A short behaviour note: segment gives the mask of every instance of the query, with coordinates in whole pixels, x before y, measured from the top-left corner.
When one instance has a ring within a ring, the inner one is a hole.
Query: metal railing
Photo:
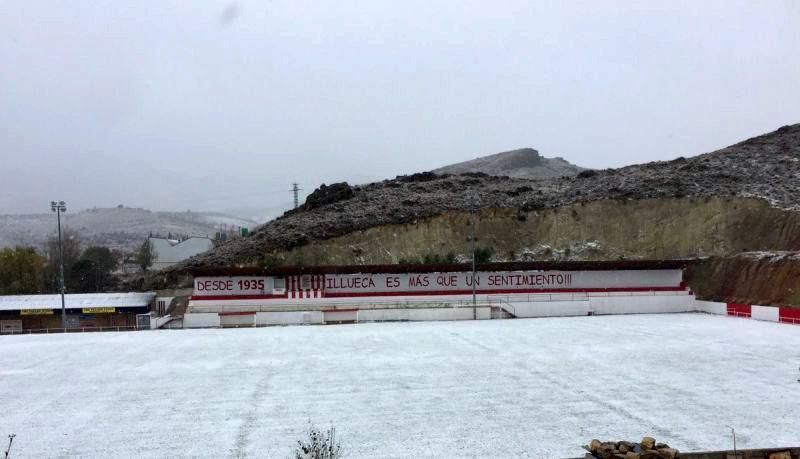
[[[134,331],[142,330],[144,329],[136,326],[107,326],[103,327],[83,327],[61,328],[24,329],[22,330],[6,330],[0,331],[0,335],[40,334],[78,333],[97,332],[111,332]]]

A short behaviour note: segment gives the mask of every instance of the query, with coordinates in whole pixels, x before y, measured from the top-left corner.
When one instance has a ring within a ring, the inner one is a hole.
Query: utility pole
[[[303,191],[299,187],[298,183],[292,183],[292,188],[293,189],[289,190],[293,192],[294,202],[294,208],[298,208],[299,204],[299,191]]]
[[[62,212],[66,212],[66,205],[64,201],[51,201],[51,211],[56,212],[57,213],[59,249],[60,269],[60,283],[59,287],[61,299],[62,325],[65,333],[67,326],[65,307],[65,291],[64,268],[64,262],[63,245],[61,225],[60,215]]]
[[[469,190],[466,195],[466,203],[470,211],[472,220],[471,225],[472,271],[472,293],[473,311],[474,319],[476,315],[475,307],[477,302],[476,299],[476,225],[477,223],[476,214],[481,204],[480,195],[474,190]]]

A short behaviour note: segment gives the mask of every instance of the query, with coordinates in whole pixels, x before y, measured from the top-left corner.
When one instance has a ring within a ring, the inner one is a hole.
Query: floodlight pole
[[[472,270],[472,293],[473,313],[476,317],[476,312],[475,308],[477,303],[476,296],[476,213],[480,204],[480,197],[475,190],[469,190],[466,197],[472,219],[471,226],[472,226],[471,230]]]
[[[64,264],[63,243],[60,216],[61,212],[66,212],[66,206],[64,201],[51,201],[51,211],[57,212],[59,252],[60,266],[60,273],[59,286],[61,301],[61,307],[62,329],[66,332],[67,325],[65,307],[65,291],[64,268]]]
[[[472,251],[472,267],[472,294],[473,306],[476,306],[476,245],[475,214],[473,210],[472,215],[472,233],[471,237],[472,245],[471,249]]]

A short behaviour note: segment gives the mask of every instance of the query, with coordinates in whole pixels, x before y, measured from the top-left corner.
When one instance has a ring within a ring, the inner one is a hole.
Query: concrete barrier
[[[702,312],[719,315],[727,315],[727,303],[722,303],[709,301],[699,300],[695,300],[695,311]]]
[[[800,324],[800,308],[787,307],[725,303],[697,300],[694,302],[696,311],[741,318],[747,318],[764,321],[777,322],[791,324]]]
[[[481,320],[490,319],[491,311],[490,307],[477,307],[473,313],[473,307],[462,307],[460,308],[422,308],[404,309],[400,308],[390,309],[381,309],[359,310],[357,318],[358,322],[399,321],[441,321],[464,320],[471,320],[474,318]]]
[[[591,311],[590,300],[580,300],[578,301],[544,301],[517,303],[509,303],[511,311],[518,318],[552,317],[561,316],[583,316],[588,315]]]
[[[257,312],[255,320],[257,326],[282,325],[301,325],[324,324],[324,314],[320,311],[288,311],[286,312]]]
[[[645,296],[623,297],[591,297],[589,301],[591,305],[591,310],[593,314],[603,315],[612,314],[632,314],[655,313],[668,313],[691,312],[695,310],[694,301],[694,297],[689,295],[684,295],[680,296]]]
[[[214,328],[220,326],[220,316],[216,313],[186,313],[183,317],[184,328]]]
[[[777,322],[779,321],[779,314],[780,308],[777,307],[753,305],[751,308],[751,318],[758,320]]]
[[[568,316],[657,313],[701,312],[713,314],[749,318],[766,321],[800,324],[800,309],[772,306],[731,304],[699,300],[687,293],[674,292],[616,295],[603,292],[596,292],[591,294],[573,295],[536,295],[509,297],[487,298],[487,303],[474,308],[463,303],[463,298],[453,299],[459,303],[450,304],[442,300],[423,302],[406,302],[328,303],[316,302],[308,304],[276,305],[278,310],[265,310],[253,311],[254,305],[237,304],[221,306],[203,305],[184,315],[182,324],[186,328],[202,328],[226,326],[254,326],[320,324],[330,321],[376,322],[383,321],[443,321],[454,320],[491,319],[491,308],[501,308],[519,318]],[[212,313],[214,308],[221,309]]]
[[[717,311],[712,306],[704,307],[705,302],[698,302],[687,292],[670,292],[625,292],[616,296],[613,292],[596,292],[572,294],[540,295],[498,295],[485,298],[486,302],[474,309],[462,296],[431,299],[395,299],[365,298],[358,301],[348,300],[315,299],[289,304],[281,301],[262,303],[232,301],[219,303],[201,302],[191,304],[185,327],[254,326],[314,324],[342,322],[413,321],[479,320],[492,319],[491,308],[500,308],[519,318],[620,314],[688,312],[707,309]],[[768,310],[758,314],[769,315]],[[719,311],[724,314],[725,305]]]
[[[256,312],[250,313],[219,314],[220,325],[223,327],[254,327],[256,324]]]

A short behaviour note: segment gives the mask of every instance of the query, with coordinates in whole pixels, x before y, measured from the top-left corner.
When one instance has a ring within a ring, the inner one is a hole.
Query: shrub
[[[481,247],[475,249],[475,263],[486,263],[490,261],[492,256],[493,252],[491,248],[479,248]]]
[[[267,268],[279,267],[284,264],[284,259],[273,254],[265,254],[260,261],[259,266]]]
[[[453,264],[457,262],[456,255],[452,252],[450,252],[443,256],[436,254],[428,254],[424,256],[423,261],[424,264]]]
[[[294,459],[338,459],[343,457],[341,445],[335,437],[335,428],[332,427],[326,431],[322,431],[315,427],[309,420],[309,426],[306,432],[305,438],[297,441],[297,446],[294,452]]]

